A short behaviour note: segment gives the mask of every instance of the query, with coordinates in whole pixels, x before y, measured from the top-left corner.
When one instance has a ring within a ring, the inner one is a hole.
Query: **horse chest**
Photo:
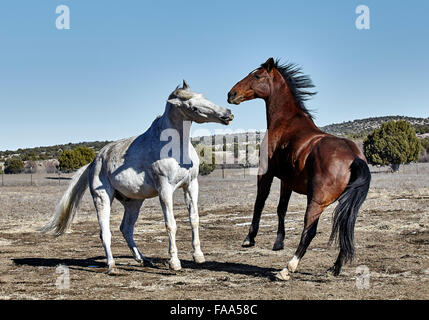
[[[167,182],[171,185],[176,188],[188,183],[197,177],[198,174],[193,162],[189,164],[183,164],[178,162],[173,158],[167,158],[156,161],[152,166],[154,177],[158,182]]]

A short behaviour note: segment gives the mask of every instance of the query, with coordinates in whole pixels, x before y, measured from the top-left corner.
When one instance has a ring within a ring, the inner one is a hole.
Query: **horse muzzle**
[[[227,115],[223,116],[220,117],[220,121],[221,120],[223,124],[228,125],[231,123],[234,118],[234,116],[231,112]]]
[[[228,98],[227,100],[229,104],[233,104],[237,105],[241,103],[244,99],[245,98],[241,95],[237,95],[237,92],[233,91],[228,93]]]

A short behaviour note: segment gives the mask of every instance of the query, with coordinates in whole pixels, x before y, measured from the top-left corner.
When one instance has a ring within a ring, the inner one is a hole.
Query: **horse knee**
[[[175,223],[167,223],[166,225],[166,229],[168,233],[176,233],[177,229],[177,227]]]

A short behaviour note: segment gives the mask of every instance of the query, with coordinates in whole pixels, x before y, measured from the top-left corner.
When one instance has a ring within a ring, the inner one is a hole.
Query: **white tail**
[[[53,215],[48,223],[40,231],[45,233],[52,232],[58,236],[64,233],[70,225],[78,208],[80,202],[85,191],[88,186],[88,182],[89,164],[88,164],[77,171],[73,177],[67,190],[58,204]]]

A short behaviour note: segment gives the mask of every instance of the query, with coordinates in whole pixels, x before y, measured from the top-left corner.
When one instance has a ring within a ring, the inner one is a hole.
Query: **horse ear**
[[[268,59],[262,66],[263,67],[269,72],[271,72],[275,65],[275,62],[273,58],[272,57]]]
[[[167,102],[173,105],[177,106],[182,104],[182,101],[180,99],[176,98],[171,98],[173,99],[168,99]]]
[[[189,88],[189,86],[185,80],[183,80],[183,84],[182,87],[184,90],[188,90]]]

